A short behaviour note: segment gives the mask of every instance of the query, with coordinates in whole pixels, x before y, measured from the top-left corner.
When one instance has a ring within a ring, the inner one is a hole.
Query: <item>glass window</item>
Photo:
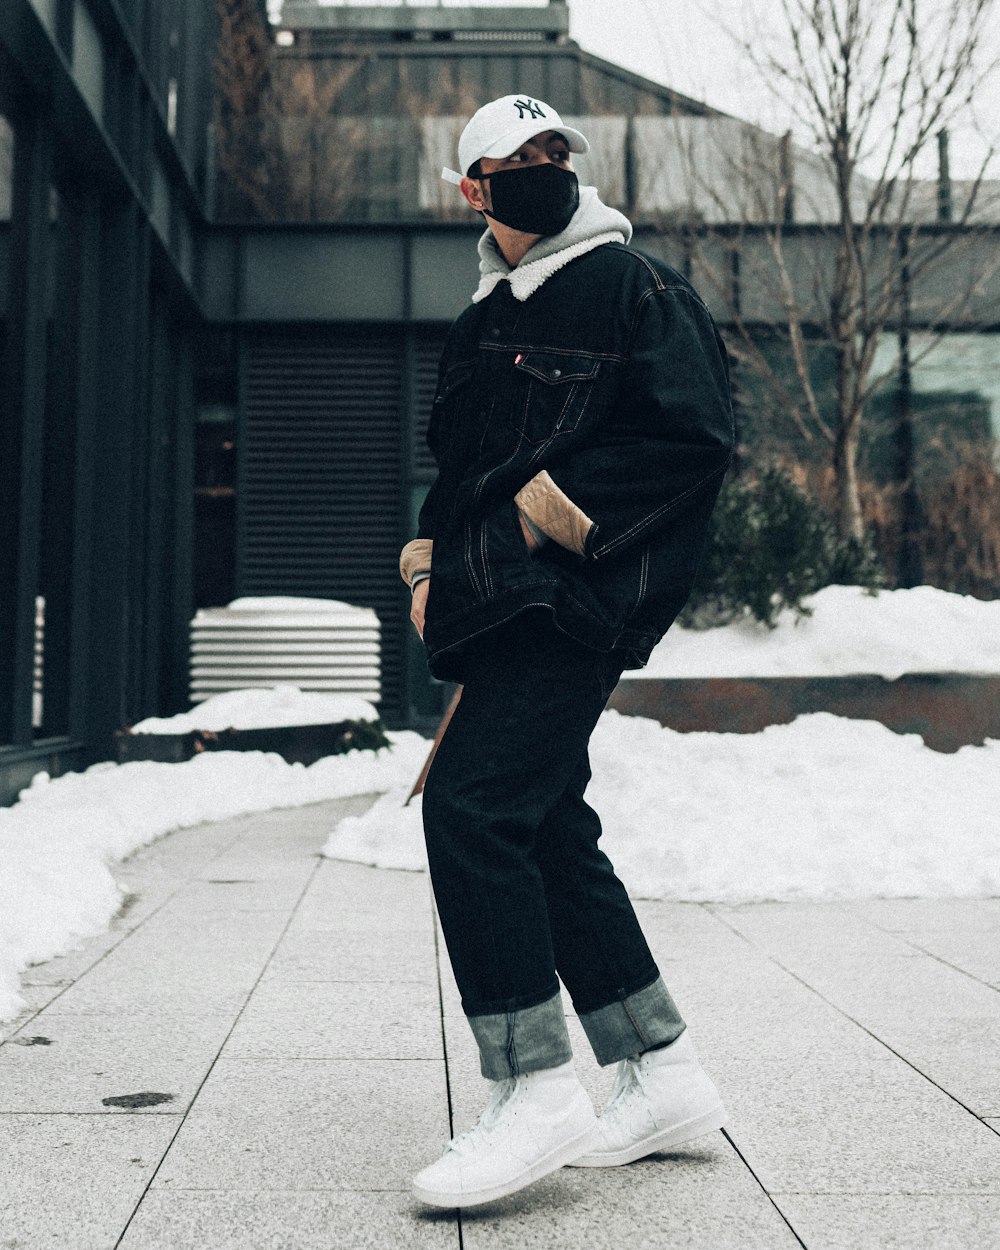
[[[0,347],[3,342],[3,327],[7,304],[7,291],[10,260],[10,238],[11,234],[14,133],[7,119],[0,113]]]
[[[196,539],[193,550],[194,603],[197,608],[225,605],[235,597],[237,407],[234,402],[203,399],[197,409],[194,462],[194,527]]]
[[[75,198],[50,185],[45,336],[46,379],[43,424],[40,536],[36,597],[35,695],[33,725],[37,737],[68,733],[70,620],[73,571],[74,512],[74,468],[76,460],[77,413],[75,400],[77,368],[76,306],[78,302],[80,213]]]
[[[7,346],[12,207],[12,190],[15,136],[8,119],[0,112],[0,406],[5,424],[9,422],[7,404],[1,401],[11,393],[10,379],[5,374],[8,359]],[[10,673],[6,663],[0,662],[0,742],[8,741],[10,735],[12,696]],[[13,626],[13,603],[9,595],[0,606],[0,634],[6,635]],[[13,505],[9,499],[0,498],[0,510]]]
[[[104,93],[105,65],[104,50],[100,34],[86,6],[78,1],[75,8],[73,28],[73,75],[95,118],[102,122],[104,115]]]
[[[918,331],[910,333],[911,385],[910,407],[916,440],[916,473],[921,480],[947,474],[956,464],[973,456],[990,457],[1000,436],[1000,377],[996,365],[1000,335],[983,333],[959,333],[937,336]],[[898,418],[899,390],[891,379],[868,406],[869,432],[874,474],[877,478],[891,477],[894,432]],[[900,346],[895,335],[884,336],[874,362],[873,375],[896,374]]]

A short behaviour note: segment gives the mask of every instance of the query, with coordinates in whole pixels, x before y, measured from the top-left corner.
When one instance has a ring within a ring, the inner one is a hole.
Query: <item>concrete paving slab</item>
[[[997,1245],[1000,1226],[1000,1197],[992,1195],[850,1194],[835,1195],[775,1193],[773,1199],[808,1250],[984,1250]]]
[[[323,800],[316,803],[287,808],[276,808],[253,816],[248,819],[249,832],[256,835],[269,829],[284,831],[302,831],[309,830],[315,835],[324,835],[340,820],[346,816],[364,814],[379,797],[375,793]]]
[[[768,954],[793,952],[833,959],[849,959],[851,955],[897,955],[903,957],[914,955],[913,949],[896,935],[869,923],[844,903],[802,902],[727,905],[709,904],[713,914],[758,949]]]
[[[120,1115],[123,1111],[103,1104],[102,1099],[148,1092],[169,1095],[170,1099],[140,1110],[141,1114],[177,1113],[185,1110],[215,1059],[231,1027],[232,1016],[199,1012],[176,1016],[112,1016],[56,1014],[49,1010],[33,1018],[23,1033],[24,1040],[45,1038],[22,1046],[16,1036],[0,1047],[0,1112],[54,1113],[61,1112]]]
[[[341,898],[345,904],[359,911],[370,911],[377,901],[391,900],[395,906],[411,905],[419,909],[430,907],[431,889],[429,878],[425,872],[375,868],[363,864],[320,857],[318,871],[310,887],[311,895],[334,894]]]
[[[684,902],[632,897],[633,908],[645,932],[652,927],[663,933],[675,932],[680,937],[709,935],[719,930],[720,924],[713,910],[714,905],[700,902]]]
[[[190,879],[217,857],[224,854],[239,836],[235,831],[210,825],[199,825],[188,829],[176,830],[137,850],[113,868],[116,878],[139,892],[161,891]]]
[[[27,1026],[44,1003],[40,1003],[36,1006],[32,1004],[29,997],[29,1005],[15,1016],[0,1025],[0,1046],[8,1038],[12,1036]],[[59,990],[48,987],[38,987],[40,993],[57,994]],[[22,986],[22,996],[27,998],[28,995]]]
[[[847,969],[842,966],[806,965],[793,955],[788,957],[787,966],[806,983],[848,1015],[876,1031],[879,1023],[915,1019],[981,1016],[1000,1016],[1000,994],[992,988],[928,956],[920,959],[887,961],[875,959]]]
[[[376,985],[357,982],[293,983],[274,980],[258,985],[226,1044],[226,1054],[231,1057],[386,1060],[440,1059],[441,1055],[441,1026],[436,987],[431,983],[380,983]]]
[[[201,879],[220,874],[221,870],[240,871],[264,870],[277,876],[298,871],[304,866],[315,868],[319,859],[319,838],[313,826],[292,829],[277,827],[244,835],[201,865],[194,874]]]
[[[930,1080],[944,1089],[979,1117],[1000,1116],[1000,1017],[990,1016],[911,1020],[879,1025],[876,1030],[878,1038]]]
[[[244,1004],[265,963],[266,955],[255,962],[245,958],[234,948],[232,966],[224,966],[226,951],[224,947],[217,953],[159,969],[139,960],[119,961],[106,969],[99,967],[67,988],[49,1004],[48,1010],[55,1013],[111,1017],[124,1014],[153,1017],[161,1011],[167,1015],[204,1012],[227,1012],[233,1020]],[[144,980],[141,973],[143,966],[146,970]]]
[[[183,898],[175,898],[128,936],[128,941],[115,952],[115,959],[131,958],[142,952],[157,950],[172,964],[201,956],[223,954],[227,947],[246,950],[246,959],[256,959],[264,952],[270,952],[284,931],[294,908],[294,902],[277,909],[230,910],[224,899],[215,910],[203,906],[192,912],[186,908]]]
[[[791,1071],[779,1060],[768,1065],[748,1061],[742,1079],[732,1068],[716,1074],[730,1115],[726,1131],[768,1192],[901,1192],[1000,1193],[1000,1137],[902,1061],[840,1068],[828,1064],[811,1072]]]
[[[373,933],[424,930],[431,924],[431,903],[429,882],[426,874],[383,870],[331,860],[323,860],[296,911],[291,930],[317,928],[347,928]]]
[[[294,930],[282,939],[264,974],[264,981],[280,980],[288,984],[316,982],[359,981],[369,984],[388,982],[420,982],[434,985],[436,994],[437,977],[433,934],[428,927],[427,933],[411,932],[370,933],[354,930]]]
[[[506,1246],[526,1250],[562,1250],[570,1246],[585,1246],[589,1250],[664,1250],[665,1246],[700,1250],[796,1250],[800,1245],[783,1219],[720,1134],[677,1151],[654,1156],[623,1168],[599,1170],[567,1167],[510,1199],[462,1212],[463,1245],[469,1250],[495,1250]]]
[[[913,931],[942,930],[948,932],[964,931],[989,932],[1000,932],[1000,897],[980,898],[904,899],[873,899],[853,900],[844,904],[845,908],[873,924],[890,932],[907,933]]]
[[[106,1016],[205,1011],[229,1011],[234,1019],[262,972],[278,938],[277,925],[274,930],[245,934],[245,942],[239,942],[239,932],[221,931],[214,942],[207,933],[197,938],[173,934],[169,939],[153,932],[134,935],[64,990],[48,1009],[60,1012]]]
[[[947,930],[906,930],[899,936],[929,954],[1000,990],[1000,931],[967,929]]]
[[[415,1250],[457,1250],[460,1243],[456,1215],[443,1211],[427,1217],[416,1215],[414,1202],[404,1193],[367,1193],[324,1190],[319,1192],[196,1191],[155,1189],[146,1195],[120,1244],[121,1250],[253,1250],[259,1246],[272,1250],[329,1250],[333,1247],[348,1247],[352,1250],[388,1250],[393,1247],[411,1247]]]
[[[183,883],[153,918],[165,924],[168,917],[176,922],[197,923],[202,914],[225,916],[250,911],[278,911],[289,914],[301,897],[315,864],[297,865],[295,871],[280,875],[264,874],[264,870],[258,869],[252,877],[245,869],[212,865],[210,869],[210,879],[196,879]]]
[[[110,930],[81,942],[77,948],[59,956],[27,968],[22,977],[22,985],[47,985],[63,987],[71,984],[121,942],[126,935],[124,931]]]
[[[239,1059],[223,1057],[214,1067],[153,1182],[154,1189],[250,1189],[260,1192],[311,1189],[381,1191],[409,1191],[412,1176],[435,1155],[428,1145],[448,1136],[444,1061],[354,1061]]]
[[[864,1022],[926,1015],[930,1003],[935,1017],[1000,1015],[1000,995],[994,989],[920,951],[894,935],[863,925],[840,934],[832,924],[832,913],[822,910],[814,917],[798,905],[784,912],[779,905],[762,904],[759,913],[745,908],[729,912],[726,918],[771,958],[849,1015]]]
[[[668,985],[690,1029],[704,1061],[747,1055],[781,1054],[790,1060],[813,1061],[828,1056],[838,1059],[876,1057],[883,1048],[859,1025],[789,972],[768,961],[745,955],[726,964],[689,962],[673,967]]]
[[[114,1246],[176,1130],[180,1118],[173,1115],[0,1115],[0,1160],[5,1161],[4,1185],[0,1186],[0,1245],[15,1250],[107,1250]],[[12,1160],[17,1165],[14,1177],[10,1173]]]

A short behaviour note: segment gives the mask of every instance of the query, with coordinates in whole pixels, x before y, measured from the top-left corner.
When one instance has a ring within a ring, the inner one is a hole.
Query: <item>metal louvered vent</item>
[[[433,475],[436,467],[426,442],[426,433],[436,388],[438,365],[446,337],[443,331],[426,330],[415,337],[413,347],[413,388],[414,418],[412,426],[412,467],[415,476]]]
[[[360,696],[373,703],[380,699],[380,652],[379,621],[374,611],[333,601],[296,597],[252,597],[238,599],[225,607],[199,609],[191,623],[191,702],[198,702],[225,691],[290,684],[302,690]]]
[[[397,715],[403,704],[403,655],[406,621],[398,569],[402,482],[400,417],[403,350],[401,335],[386,328],[332,327],[326,330],[260,331],[246,338],[238,497],[240,510],[237,562],[238,593],[245,596],[264,595],[320,596],[374,609],[382,624],[382,713]]]

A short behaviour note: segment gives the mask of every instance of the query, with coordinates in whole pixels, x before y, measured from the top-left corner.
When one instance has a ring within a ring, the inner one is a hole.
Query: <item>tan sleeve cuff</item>
[[[581,556],[584,554],[586,540],[594,522],[558,487],[547,471],[542,470],[515,495],[515,502],[529,520],[557,543]]]
[[[429,539],[415,539],[405,545],[400,554],[399,566],[400,574],[408,586],[412,586],[413,577],[420,573],[429,573],[431,569],[433,540]]]

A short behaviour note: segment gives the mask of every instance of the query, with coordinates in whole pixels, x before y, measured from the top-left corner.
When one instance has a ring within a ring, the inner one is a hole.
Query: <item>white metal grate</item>
[[[191,622],[191,702],[196,703],[222,691],[288,684],[304,690],[355,694],[374,702],[381,698],[381,628],[375,611],[335,601],[263,597],[238,599],[227,607],[200,609]]]

